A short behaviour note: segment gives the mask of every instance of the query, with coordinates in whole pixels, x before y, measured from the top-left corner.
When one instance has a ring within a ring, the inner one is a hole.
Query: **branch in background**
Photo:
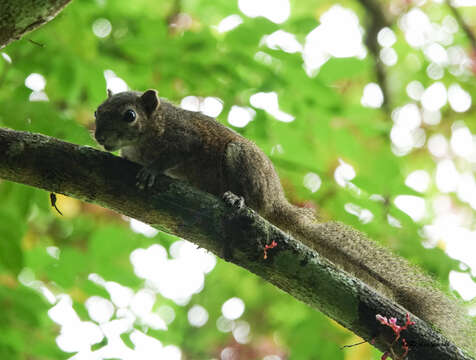
[[[173,35],[180,34],[187,30],[192,26],[193,20],[191,16],[187,14],[182,11],[182,0],[175,0],[170,12],[166,19],[168,26],[169,33]]]
[[[32,31],[53,19],[71,0],[31,0],[23,1],[19,4],[19,0],[2,0],[0,3],[0,49],[4,47],[11,42],[19,39],[28,32]]]
[[[468,26],[462,17],[459,11],[452,5],[450,0],[446,0],[446,3],[450,9],[459,25],[463,30],[465,32],[471,43],[472,48],[474,53],[476,54],[476,38],[470,27]]]
[[[182,0],[174,0],[173,5],[169,13],[166,18],[168,26],[173,26],[173,25],[175,22],[178,15],[180,14],[182,6],[181,1]]]
[[[234,209],[212,195],[200,191],[182,182],[161,176],[151,191],[141,191],[135,186],[137,173],[141,166],[121,158],[88,147],[76,145],[38,134],[0,129],[0,178],[40,188],[49,192],[60,193],[89,202],[96,203],[122,214],[132,217],[175,235],[185,238],[220,256],[226,246],[233,249],[232,262],[256,274],[314,308],[322,312],[384,352],[390,349],[395,338],[393,332],[378,322],[376,315],[398,318],[400,324],[406,321],[406,310],[379,294],[360,281],[334,266],[321,256],[272,225],[248,208]],[[405,338],[410,347],[408,359],[431,360],[472,359],[428,324],[412,315],[413,325],[406,330]]]
[[[168,14],[167,19],[171,18],[182,12],[182,0],[173,0],[173,4],[170,11],[169,16]]]
[[[383,104],[383,109],[388,113],[390,113],[390,107],[388,85],[385,67],[380,58],[380,47],[378,43],[377,36],[379,32],[382,28],[391,26],[391,22],[383,10],[380,3],[376,0],[358,0],[360,4],[364,7],[366,11],[367,21],[365,37],[365,43],[373,57],[375,62],[375,69],[377,81],[382,91],[384,99]]]

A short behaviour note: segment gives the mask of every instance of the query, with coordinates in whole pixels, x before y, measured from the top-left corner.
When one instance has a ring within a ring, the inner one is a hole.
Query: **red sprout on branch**
[[[410,316],[408,312],[406,315],[406,321],[403,326],[397,325],[397,319],[393,317],[389,319],[379,314],[376,315],[376,319],[383,325],[390,327],[393,331],[395,335],[395,338],[391,344],[389,351],[387,351],[382,355],[381,360],[387,359],[389,355],[393,355],[391,357],[397,360],[401,359],[405,359],[410,349],[405,339],[402,336],[402,345],[403,353],[400,355],[396,355],[394,351],[393,347],[400,338],[401,336],[401,332],[406,329],[410,326],[415,324],[415,322],[410,320]]]
[[[267,250],[274,248],[278,245],[276,241],[273,240],[271,244],[269,245],[265,245],[264,250],[264,259],[267,259]]]

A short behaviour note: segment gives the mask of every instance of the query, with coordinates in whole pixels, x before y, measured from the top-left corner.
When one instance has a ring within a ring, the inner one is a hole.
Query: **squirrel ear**
[[[107,94],[109,99],[113,94],[112,91],[109,89],[107,89]]]
[[[157,90],[151,89],[147,90],[147,92],[146,90],[140,98],[143,105],[145,109],[147,114],[149,115],[155,110],[156,110],[160,103]]]

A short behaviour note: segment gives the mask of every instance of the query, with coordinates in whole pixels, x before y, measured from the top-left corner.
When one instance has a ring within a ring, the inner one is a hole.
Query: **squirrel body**
[[[452,340],[469,347],[475,346],[467,342],[468,336],[475,336],[467,331],[468,323],[459,304],[438,290],[434,281],[404,260],[370,240],[356,230],[336,222],[318,223],[309,210],[296,207],[287,201],[277,173],[268,157],[252,142],[206,115],[182,109],[160,98],[156,90],[148,90],[143,93],[131,91],[110,95],[97,109],[95,139],[109,151],[121,149],[122,156],[143,166],[138,175],[138,185],[142,188],[152,186],[156,175],[164,173],[172,177],[185,180],[195,187],[221,197],[227,190],[242,197],[247,205],[276,226],[290,233],[338,266],[349,272],[380,292],[393,299],[419,317],[437,326]]]
[[[278,177],[271,162],[263,152],[252,142],[213,119],[201,113],[185,110],[175,106],[163,99],[159,99],[156,92],[152,90],[146,97],[134,92],[125,92],[116,94],[108,98],[96,111],[96,127],[95,136],[98,142],[104,146],[107,151],[120,149],[123,157],[144,166],[144,176],[150,183],[138,184],[144,187],[152,184],[154,175],[164,173],[174,178],[185,180],[193,186],[220,197],[225,191],[230,191],[244,198],[245,203],[267,219],[282,202],[287,202]],[[128,110],[136,112],[136,119],[132,122],[121,121],[123,113]],[[146,101],[151,103],[152,111],[147,111]]]

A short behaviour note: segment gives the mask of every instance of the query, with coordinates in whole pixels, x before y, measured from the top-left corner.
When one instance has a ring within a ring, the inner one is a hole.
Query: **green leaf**
[[[18,274],[22,268],[23,264],[23,255],[20,243],[25,231],[25,224],[19,219],[13,216],[4,210],[0,210],[0,264],[13,273]]]

